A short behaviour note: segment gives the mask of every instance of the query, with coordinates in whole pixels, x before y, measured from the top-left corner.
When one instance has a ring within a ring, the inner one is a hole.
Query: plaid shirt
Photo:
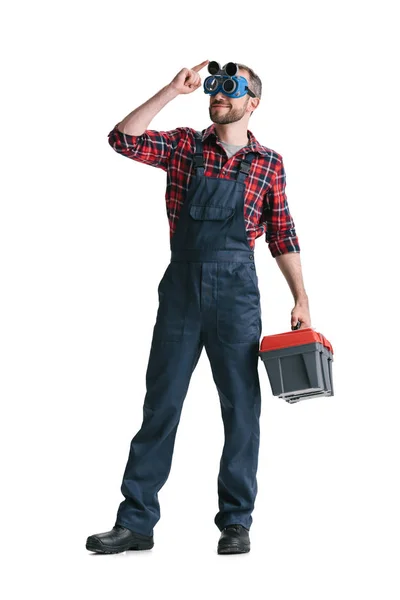
[[[229,159],[217,136],[214,122],[208,128],[202,131],[205,176],[236,179],[241,159],[250,151],[255,152],[250,171],[245,180],[244,219],[249,245],[253,250],[256,238],[265,233],[265,238],[273,257],[290,252],[301,252],[293,220],[290,214],[285,192],[286,178],[282,157],[275,151],[260,145],[250,130],[247,131],[249,140],[248,145],[241,149]],[[162,169],[167,172],[166,207],[170,230],[170,237],[173,236],[179,216],[179,212],[190,184],[191,177],[194,171],[192,165],[192,156],[195,149],[194,129],[187,127],[180,127],[167,131],[146,130],[141,136],[124,134],[117,129],[118,122],[108,136],[109,143],[115,151],[131,159]]]

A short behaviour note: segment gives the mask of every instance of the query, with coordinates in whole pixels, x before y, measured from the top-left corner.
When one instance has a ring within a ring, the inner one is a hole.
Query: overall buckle
[[[196,168],[200,167],[204,167],[203,156],[198,154],[195,154],[193,157],[193,163],[195,167]]]
[[[251,167],[251,163],[245,160],[244,159],[241,163],[240,168],[240,172],[244,172],[247,175],[249,172]]]

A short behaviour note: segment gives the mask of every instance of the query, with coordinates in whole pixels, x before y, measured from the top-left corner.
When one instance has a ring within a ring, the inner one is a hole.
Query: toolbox
[[[261,341],[259,355],[264,363],[270,383],[273,395],[284,399],[289,403],[294,403],[301,400],[324,396],[334,396],[332,376],[333,349],[331,344],[322,334],[315,331],[313,327],[308,327],[279,334],[264,336]]]

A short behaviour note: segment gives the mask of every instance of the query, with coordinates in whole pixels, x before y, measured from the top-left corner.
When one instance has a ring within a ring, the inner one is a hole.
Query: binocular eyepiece
[[[215,95],[220,91],[227,96],[233,98],[239,98],[248,93],[251,97],[255,97],[255,95],[248,87],[246,78],[238,75],[239,68],[237,63],[232,62],[228,62],[221,68],[220,64],[216,61],[211,61],[207,66],[210,76],[205,79],[203,87],[206,94]]]
[[[217,75],[217,78],[208,78],[207,83],[207,92],[214,92],[220,83],[223,92],[230,95],[237,87],[235,83],[231,78],[237,74],[238,70],[238,64],[231,62],[229,62],[221,68],[219,63],[216,61],[211,61],[208,65],[208,70],[211,75]]]
[[[227,76],[232,77],[236,75],[238,71],[238,65],[232,62],[228,62],[221,70],[220,64],[216,61],[211,61],[208,65],[208,70],[211,75],[219,74]]]

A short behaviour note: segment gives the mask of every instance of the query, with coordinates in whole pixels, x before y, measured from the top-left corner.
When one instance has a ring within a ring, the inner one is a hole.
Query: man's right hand
[[[181,69],[171,82],[168,87],[172,89],[178,94],[187,94],[192,92],[198,89],[202,84],[200,75],[198,73],[201,69],[209,63],[209,59],[190,69],[186,68]]]

